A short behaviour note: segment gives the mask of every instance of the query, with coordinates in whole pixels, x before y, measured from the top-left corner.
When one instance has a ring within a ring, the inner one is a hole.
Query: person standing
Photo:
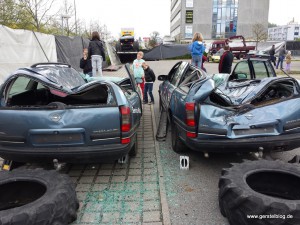
[[[274,64],[275,67],[276,65],[275,50],[275,45],[272,45],[272,47],[269,52],[271,62]]]
[[[100,39],[99,33],[96,31],[95,30],[92,34],[92,38],[90,42],[89,43],[88,51],[89,57],[87,58],[91,59],[92,65],[92,70],[93,76],[96,76],[98,71],[98,73],[101,77],[102,75],[102,62],[105,61],[105,54],[103,45]]]
[[[89,49],[85,48],[83,50],[83,56],[80,61],[80,68],[83,69],[83,73],[86,74],[90,75],[88,76],[93,76],[92,71],[92,66],[91,59],[88,58],[88,50]]]
[[[192,58],[192,65],[196,66],[197,68],[201,68],[202,66],[202,57],[205,50],[205,47],[203,43],[203,37],[201,33],[196,32],[193,37],[192,43],[190,47]]]
[[[143,98],[144,96],[144,71],[142,67],[142,63],[146,62],[142,59],[144,54],[141,51],[137,53],[137,57],[133,62],[133,71],[136,82],[140,87],[142,92]]]
[[[144,94],[144,98],[143,103],[145,104],[147,103],[150,104],[154,104],[154,98],[152,93],[153,89],[153,83],[154,83],[156,79],[155,75],[153,71],[145,61],[144,63],[143,61],[142,66],[144,70],[145,84]],[[148,102],[148,92],[151,100],[149,103],[148,103]]]
[[[230,47],[227,45],[225,45],[224,48],[224,52],[221,57],[219,63],[219,65],[218,70],[219,68],[219,73],[226,73],[230,74],[231,72],[232,65],[234,56],[233,55],[230,50]]]
[[[288,51],[286,57],[286,72],[289,73],[290,71],[291,62],[292,58],[291,55],[291,51]]]
[[[279,51],[279,56],[276,66],[276,68],[277,70],[280,62],[280,69],[283,69],[283,62],[285,57],[286,51],[284,46],[282,46]]]

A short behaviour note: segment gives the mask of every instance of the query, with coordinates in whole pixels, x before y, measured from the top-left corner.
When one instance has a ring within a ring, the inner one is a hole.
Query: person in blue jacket
[[[190,47],[192,58],[192,65],[197,66],[195,67],[201,68],[202,66],[202,57],[205,50],[205,47],[203,43],[203,37],[201,33],[196,32],[193,37],[192,43]]]

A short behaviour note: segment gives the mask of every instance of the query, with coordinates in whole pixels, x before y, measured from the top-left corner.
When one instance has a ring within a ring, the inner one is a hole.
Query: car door
[[[133,117],[133,125],[135,125],[139,124],[142,113],[142,109],[141,96],[140,89],[139,89],[135,80],[134,75],[131,69],[130,70],[130,65],[127,63],[125,66],[127,72],[131,82],[132,86],[132,91],[129,95],[129,93],[125,93],[125,96],[128,100],[131,105],[130,106],[132,111]]]
[[[168,108],[170,103],[171,97],[173,92],[177,87],[182,76],[183,75],[188,64],[187,62],[179,62],[172,68],[168,75],[168,80],[164,81],[162,89],[161,97],[164,108]]]

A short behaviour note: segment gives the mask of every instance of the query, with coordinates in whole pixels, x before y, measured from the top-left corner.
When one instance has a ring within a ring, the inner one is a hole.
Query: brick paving
[[[80,208],[78,212],[78,219],[72,225],[97,224],[140,224],[163,225],[163,219],[160,192],[159,174],[157,162],[155,143],[153,133],[151,107],[144,104],[143,115],[140,127],[138,131],[138,153],[136,157],[130,158],[127,164],[121,164],[115,163],[107,164],[85,165],[72,165],[65,170],[76,184],[77,195],[80,202]]]

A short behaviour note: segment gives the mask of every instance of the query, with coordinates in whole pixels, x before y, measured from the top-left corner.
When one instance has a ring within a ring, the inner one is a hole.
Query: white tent
[[[54,35],[49,35],[26,30],[20,29],[13,29],[0,25],[0,83],[2,83],[7,76],[17,69],[21,67],[26,67],[39,62],[57,62],[57,57],[55,39]]]

